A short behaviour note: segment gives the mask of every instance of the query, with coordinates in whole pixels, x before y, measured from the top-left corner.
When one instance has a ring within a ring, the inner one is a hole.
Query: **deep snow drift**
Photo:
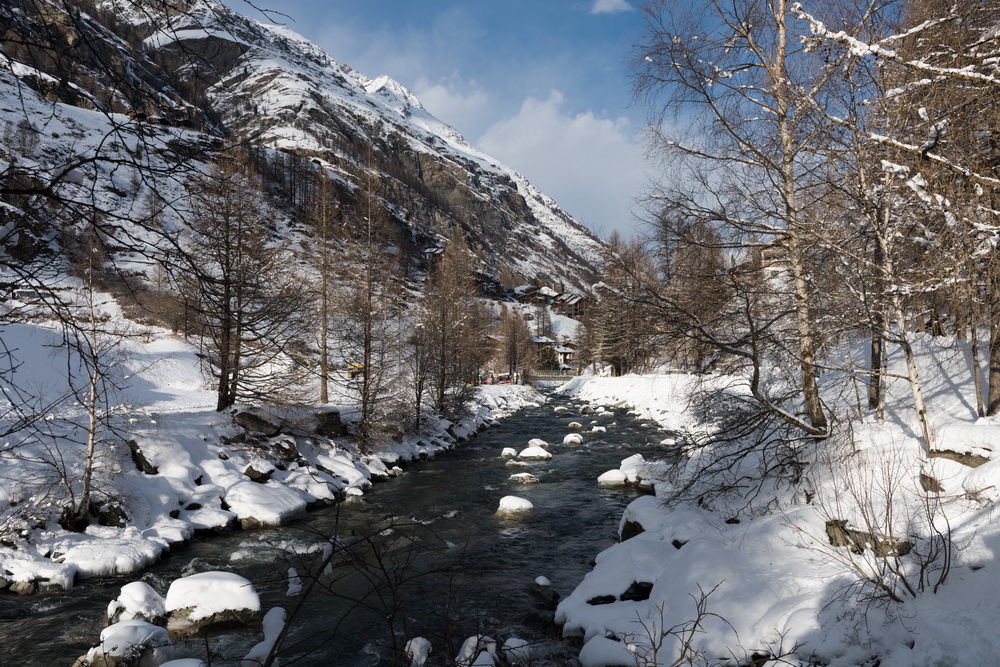
[[[733,461],[730,479],[741,480],[728,494],[704,496],[700,502],[672,499],[680,483],[702,466],[709,453],[683,446],[713,427],[694,418],[690,401],[699,391],[731,385],[731,378],[674,374],[637,377],[575,379],[562,390],[568,395],[597,404],[627,406],[674,432],[686,457],[677,467],[632,465],[632,473],[651,479],[657,495],[641,497],[630,505],[621,521],[623,541],[598,555],[595,568],[557,610],[566,636],[581,636],[585,642],[579,658],[585,667],[673,664],[682,649],[697,664],[770,664],[915,666],[996,664],[1000,643],[993,627],[1000,610],[999,526],[994,518],[1000,493],[1000,462],[991,456],[1000,446],[1000,422],[977,418],[970,355],[959,341],[927,337],[919,339],[919,364],[936,436],[934,450],[924,452],[906,380],[891,379],[884,424],[858,403],[865,397],[864,380],[830,372],[824,379],[824,399],[842,419],[835,437],[822,442],[805,441],[794,445],[796,474],[760,485],[761,456]],[[901,357],[893,356],[890,373],[905,374]]]

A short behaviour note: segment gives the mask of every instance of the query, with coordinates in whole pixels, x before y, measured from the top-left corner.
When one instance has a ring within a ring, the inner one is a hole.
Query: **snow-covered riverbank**
[[[1000,610],[999,527],[995,519],[1000,493],[1000,461],[992,459],[1000,443],[1000,426],[995,419],[977,419],[968,353],[955,341],[924,337],[918,346],[924,386],[937,438],[933,452],[923,451],[906,381],[898,377],[891,382],[884,424],[858,404],[864,381],[830,373],[824,379],[824,398],[843,418],[835,437],[821,442],[803,441],[782,452],[747,447],[747,457],[733,456],[727,473],[734,486],[723,493],[700,494],[712,481],[694,479],[685,501],[672,499],[681,482],[690,482],[712,451],[691,452],[669,475],[656,480],[657,495],[635,499],[621,519],[622,542],[597,555],[595,568],[557,610],[566,636],[580,636],[585,642],[579,658],[585,667],[620,665],[668,665],[684,654],[696,664],[882,665],[904,666],[996,664],[1000,641],[991,627]],[[626,405],[670,431],[708,432],[713,425],[696,420],[690,400],[698,390],[732,384],[732,379],[673,375],[577,379],[564,386],[563,393],[599,405]],[[760,470],[781,465],[786,469],[761,484]],[[893,357],[891,371],[903,374],[902,359]]]
[[[95,502],[101,517],[80,534],[63,530],[41,506],[34,514],[21,511],[44,484],[59,485],[59,475],[79,474],[83,450],[54,440],[51,447],[8,443],[0,460],[3,542],[0,548],[0,587],[19,593],[71,588],[75,581],[89,577],[131,573],[154,564],[170,548],[191,538],[195,533],[278,525],[302,517],[310,505],[362,493],[374,480],[391,477],[404,462],[431,457],[527,405],[546,400],[530,387],[509,385],[481,387],[469,416],[458,423],[431,418],[421,433],[362,452],[344,433],[340,412],[349,420],[350,407],[271,410],[244,408],[218,413],[213,410],[213,393],[206,390],[194,348],[163,331],[149,329],[143,338],[130,341],[128,382],[122,397],[122,416],[130,439],[127,446],[110,442],[100,450],[95,472]],[[9,325],[4,332],[4,343],[18,352],[20,374],[34,378],[38,396],[66,394],[64,370],[53,364],[47,348],[59,348],[58,332],[42,325]]]

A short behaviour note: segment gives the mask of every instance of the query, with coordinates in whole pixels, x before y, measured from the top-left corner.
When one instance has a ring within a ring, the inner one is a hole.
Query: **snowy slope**
[[[208,92],[209,101],[228,129],[257,143],[321,160],[349,182],[357,181],[358,164],[372,161],[396,181],[388,198],[407,224],[431,235],[446,235],[448,227],[457,223],[499,261],[509,263],[518,274],[531,278],[540,274],[581,284],[601,259],[602,243],[513,169],[474,149],[457,131],[430,114],[410,91],[386,75],[371,79],[333,60],[323,51],[289,29],[247,19],[207,0],[199,0],[189,14],[164,21],[145,41],[146,48],[165,53],[187,51],[226,52],[226,57],[213,57],[199,74],[215,82]],[[132,12],[132,21],[146,27],[150,17]],[[375,147],[372,155],[358,154],[357,143]],[[425,188],[431,193],[430,200],[418,192]]]
[[[1000,421],[976,416],[970,356],[966,341],[922,336],[915,345],[937,443],[931,453],[922,448],[901,352],[891,354],[886,419],[881,425],[865,407],[859,410],[856,385],[865,379],[832,373],[824,377],[824,401],[835,413],[847,416],[832,439],[799,446],[804,477],[797,483],[777,482],[757,488],[761,459],[732,460],[735,477],[745,480],[724,495],[710,494],[697,503],[674,497],[679,483],[697,471],[705,453],[691,455],[669,476],[658,475],[655,496],[644,496],[631,503],[622,518],[623,541],[597,555],[595,568],[560,605],[556,616],[566,635],[582,637],[581,663],[586,667],[632,664],[667,665],[684,655],[696,664],[754,664],[915,667],[996,664],[1000,646],[992,625],[1000,612],[997,549],[1000,533],[996,517],[1000,501]],[[723,376],[673,375],[579,379],[565,386],[564,392],[593,404],[628,405],[670,430],[689,433],[713,427],[696,419],[688,402],[695,392],[728,384]],[[879,555],[865,532],[874,532],[894,552],[904,538],[914,546],[906,553]],[[829,522],[845,521],[856,546],[834,544]],[[626,599],[635,581],[650,584],[648,599]],[[695,480],[694,494],[708,490],[710,480]],[[861,347],[839,351],[863,359]],[[979,457],[959,461],[950,452]],[[659,469],[648,465],[647,479]]]

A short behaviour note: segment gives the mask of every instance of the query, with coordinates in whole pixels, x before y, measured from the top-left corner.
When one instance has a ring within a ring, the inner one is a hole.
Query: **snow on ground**
[[[194,348],[165,330],[138,326],[122,344],[125,360],[117,370],[123,388],[115,395],[107,413],[125,437],[103,433],[95,469],[96,503],[119,511],[123,519],[92,523],[83,533],[63,531],[56,522],[66,482],[75,482],[82,473],[83,449],[76,436],[86,416],[66,384],[66,370],[77,366],[54,323],[6,325],[2,339],[18,365],[17,378],[32,378],[21,386],[33,409],[43,407],[54,416],[45,422],[45,437],[4,440],[0,460],[0,531],[8,536],[0,550],[0,575],[19,592],[70,587],[81,578],[129,574],[153,565],[172,545],[189,540],[196,532],[278,525],[302,516],[312,503],[337,501],[341,496],[362,493],[376,476],[391,476],[396,463],[431,457],[527,405],[536,405],[545,400],[530,387],[510,385],[483,386],[469,416],[456,424],[442,419],[431,421],[421,433],[377,446],[371,454],[360,452],[352,440],[279,433],[275,437],[249,433],[234,423],[232,412],[215,412],[215,394],[206,386]],[[0,402],[0,419],[13,419],[10,406],[18,404],[5,386]],[[25,508],[44,504],[47,498],[51,505],[30,516],[22,513]],[[271,418],[304,418],[299,414],[271,413]],[[138,470],[137,452],[145,462],[146,472]]]
[[[1000,421],[977,418],[969,352],[954,340],[922,337],[917,345],[923,384],[938,442],[930,456],[922,447],[908,383],[898,378],[891,380],[885,422],[881,423],[858,402],[865,397],[863,381],[830,372],[823,379],[824,399],[844,418],[835,437],[821,443],[804,443],[795,451],[803,474],[799,484],[764,485],[755,493],[733,493],[701,503],[673,499],[676,481],[701,461],[693,456],[656,484],[658,497],[642,496],[629,505],[619,526],[625,540],[597,555],[595,568],[559,606],[556,617],[566,635],[584,639],[580,662],[586,667],[629,664],[668,665],[685,649],[695,664],[746,664],[756,655],[785,656],[771,664],[897,667],[996,664],[1000,641],[992,626],[1000,611],[1000,565],[995,558],[1000,546],[996,509],[1000,494],[1000,458],[991,460],[1000,443]],[[565,385],[565,394],[600,405],[626,407],[676,433],[706,433],[712,425],[697,423],[688,400],[704,388],[740,385],[729,377],[668,375],[580,378]],[[646,469],[626,459],[618,477]],[[940,451],[979,455],[980,459],[957,461]],[[903,360],[894,354],[889,371],[904,374]]]

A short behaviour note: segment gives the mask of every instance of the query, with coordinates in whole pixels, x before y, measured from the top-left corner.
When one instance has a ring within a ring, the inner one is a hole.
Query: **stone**
[[[969,453],[961,453],[949,450],[933,450],[928,453],[928,458],[942,458],[953,461],[972,468],[978,468],[991,460],[985,456]]]
[[[617,601],[616,597],[612,595],[604,595],[600,596],[596,596],[588,600],[587,599],[587,604],[596,606],[597,605],[602,605],[611,604]]]
[[[496,514],[500,516],[513,517],[518,517],[531,514],[533,510],[533,506],[531,502],[525,499],[515,496],[504,496],[500,501]]]
[[[533,583],[529,588],[529,592],[537,601],[540,607],[547,610],[554,611],[558,605],[560,598],[559,594],[550,586],[541,585],[537,583]]]
[[[243,472],[250,480],[259,483],[264,483],[268,481],[275,470],[274,466],[271,466],[260,461],[254,461]]]
[[[97,521],[100,526],[113,527],[125,527],[128,523],[128,516],[125,510],[118,501],[111,501],[100,506],[97,510]]]
[[[315,431],[318,435],[329,438],[335,438],[347,436],[346,426],[342,423],[340,412],[335,410],[328,410],[314,414],[317,424]]]
[[[136,468],[145,474],[152,475],[158,474],[158,468],[150,463],[146,458],[136,440],[128,440],[128,446],[130,450],[131,456]]]
[[[925,492],[932,493],[940,493],[944,492],[944,488],[936,478],[921,472],[919,479],[922,487]]]
[[[208,627],[260,627],[261,619],[259,598],[251,583],[243,577],[229,572],[214,571],[201,573],[178,579],[172,582],[167,592],[165,603],[168,619],[167,628],[173,638],[193,635]]]
[[[547,460],[552,458],[552,454],[541,447],[537,446],[530,446],[519,452],[519,459],[524,460]]]
[[[281,460],[287,463],[294,462],[300,458],[300,454],[296,446],[295,441],[290,438],[284,437],[272,443],[271,449],[274,455]]]
[[[19,595],[31,595],[37,593],[37,583],[32,579],[31,581],[15,581],[10,584],[9,589],[12,592]]]
[[[627,590],[619,596],[621,601],[643,601],[649,599],[653,584],[649,582],[643,582],[633,581]]]
[[[827,520],[826,525],[826,531],[831,545],[837,547],[846,547],[856,554],[862,554],[866,549],[870,549],[876,557],[888,557],[905,556],[912,550],[913,544],[907,540],[900,540],[895,538],[877,536],[867,532],[847,528],[847,520]]]
[[[74,664],[92,667],[142,667],[146,665],[161,665],[174,657],[174,649],[167,632],[164,628],[139,620],[126,620],[109,626],[100,632],[100,643]]]
[[[267,436],[272,437],[278,435],[280,431],[281,425],[262,415],[247,411],[238,411],[233,416],[233,422],[248,431],[262,433]]]
[[[623,524],[620,533],[620,541],[625,541],[642,533],[645,532],[645,528],[638,522],[630,520],[626,520]]]

